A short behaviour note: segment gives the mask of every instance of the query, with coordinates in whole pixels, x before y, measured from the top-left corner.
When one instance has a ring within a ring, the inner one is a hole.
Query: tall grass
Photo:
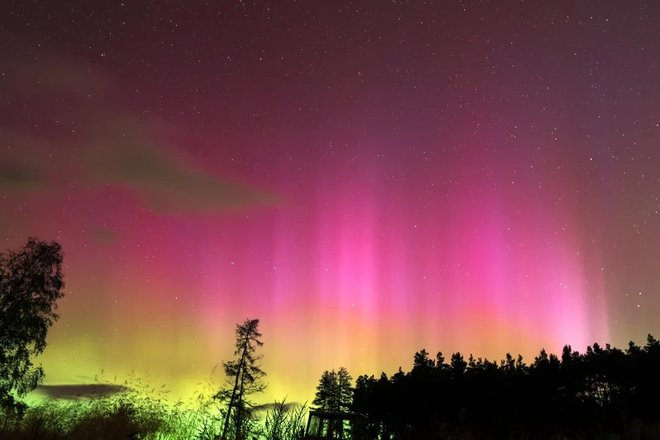
[[[185,401],[169,402],[165,385],[154,387],[149,384],[148,377],[141,378],[132,373],[123,384],[120,391],[108,396],[101,392],[104,379],[94,378],[100,392],[92,392],[90,397],[69,400],[49,399],[27,409],[22,415],[0,414],[0,438],[8,440],[28,439],[33,440],[103,440],[107,439],[118,440],[125,439],[158,440],[183,439],[213,440],[218,439],[225,410],[213,398],[218,389],[212,375],[201,383],[192,397]],[[304,429],[304,425],[307,409],[305,405],[289,410],[283,401],[266,413],[264,423],[255,425],[248,438],[287,440],[297,440]]]
[[[264,425],[260,434],[262,438],[269,440],[294,440],[301,439],[304,435],[305,431],[308,408],[306,403],[291,409],[286,403],[286,398],[279,402],[275,402],[274,408],[266,414]]]

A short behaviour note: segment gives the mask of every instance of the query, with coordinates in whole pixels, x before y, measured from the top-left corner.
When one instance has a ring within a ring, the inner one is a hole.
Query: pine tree
[[[348,371],[345,367],[341,367],[336,373],[335,370],[323,372],[319,382],[313,403],[317,410],[333,412],[346,412],[350,411],[353,403],[353,397],[352,378]],[[335,432],[341,432],[346,429],[341,420],[334,420],[329,423],[328,428],[328,436],[333,437]]]
[[[352,378],[348,371],[345,367],[341,367],[337,374],[337,406],[339,411],[350,411],[352,403],[353,393],[352,382]]]
[[[323,372],[316,390],[315,398],[312,403],[315,407],[316,410],[327,411],[339,411],[338,403],[340,401],[337,399],[338,379],[337,373],[334,370],[330,371],[327,370]]]

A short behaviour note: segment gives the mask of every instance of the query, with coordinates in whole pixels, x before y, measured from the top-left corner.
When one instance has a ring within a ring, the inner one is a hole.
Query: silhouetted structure
[[[360,440],[372,440],[367,437],[367,430],[366,430],[368,419],[365,415],[352,412],[326,411],[320,411],[310,411],[306,432],[305,440],[321,439]]]

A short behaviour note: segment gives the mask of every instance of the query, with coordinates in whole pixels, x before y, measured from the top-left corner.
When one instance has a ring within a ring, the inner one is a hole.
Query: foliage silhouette
[[[132,372],[122,386],[124,391],[110,395],[102,391],[107,381],[102,375],[94,379],[100,391],[89,398],[76,400],[61,400],[52,398],[27,409],[23,419],[4,419],[0,413],[0,438],[6,440],[38,438],[44,440],[79,440],[86,439],[113,440],[130,438],[168,440],[192,439],[199,440],[216,440],[223,425],[223,409],[214,397],[217,387],[213,375],[199,384],[199,389],[186,401],[179,400],[172,404],[167,399],[168,393],[164,386],[152,386],[147,373],[143,378]],[[265,415],[266,422],[261,429],[254,428],[249,434],[260,439],[271,439],[271,432],[265,429],[274,419],[279,418],[279,440],[301,440],[304,431],[307,409],[306,405],[287,404],[279,401]]]
[[[374,376],[363,375],[357,378],[352,410],[368,415],[370,420],[369,432],[372,439],[410,439],[470,437],[487,439],[512,438],[602,438],[615,434],[627,439],[660,438],[660,408],[657,397],[660,390],[660,343],[649,334],[645,347],[638,347],[632,341],[625,352],[607,345],[603,348],[598,344],[588,347],[584,355],[565,345],[559,358],[542,350],[531,365],[526,365],[521,357],[508,354],[499,363],[471,356],[466,362],[460,353],[453,354],[448,365],[440,352],[433,360],[424,349],[414,354],[412,371],[404,373],[401,369],[389,379],[384,372],[377,381]]]
[[[348,371],[345,367],[341,367],[336,373],[335,370],[323,372],[316,390],[315,398],[312,403],[316,410],[332,412],[346,412],[352,410],[353,395],[354,391],[352,387],[352,378]],[[329,434],[331,437],[337,433],[345,429],[341,420],[332,420],[329,425]]]
[[[316,390],[315,398],[311,404],[315,405],[314,409],[324,411],[349,411],[352,405],[353,397],[352,378],[348,371],[345,367],[341,367],[337,372],[327,370],[323,372]]]
[[[317,387],[315,397],[312,403],[315,407],[314,409],[325,411],[339,411],[338,386],[338,381],[336,372],[334,370],[330,371],[326,370],[322,374]]]
[[[625,351],[595,344],[581,354],[566,346],[560,358],[542,350],[529,366],[521,358],[508,355],[500,363],[470,356],[462,368],[459,356],[454,356],[454,368],[440,355],[434,359],[420,351],[414,358],[412,371],[405,372],[401,369],[390,377],[383,373],[378,377],[362,375],[355,380],[350,410],[369,415],[368,439],[603,439],[614,438],[635,440],[660,438],[660,420],[656,397],[658,389],[657,369],[660,353],[657,340],[650,335],[644,348],[631,343]],[[225,408],[215,397],[217,387],[211,379],[189,401],[168,405],[166,391],[150,385],[146,379],[133,376],[124,385],[124,391],[109,396],[102,392],[105,380],[99,379],[99,395],[88,399],[61,402],[54,399],[27,409],[23,419],[0,418],[0,438],[11,440],[20,438],[65,439],[115,439],[128,438],[153,439],[216,439],[224,423]],[[282,400],[267,414],[262,429],[251,426],[250,436],[268,440],[301,440],[306,406],[293,410]]]
[[[63,253],[60,245],[55,241],[48,243],[30,237],[26,244],[16,251],[10,250],[0,254],[0,406],[8,410],[19,412],[24,409],[23,405],[15,401],[14,396],[22,397],[37,387],[43,380],[45,371],[40,367],[33,368],[31,358],[42,353],[46,347],[46,337],[49,329],[58,318],[56,301],[64,296],[62,290],[64,286],[62,270]]]
[[[643,348],[631,342],[625,350],[595,343],[580,354],[567,344],[558,357],[542,349],[530,365],[508,353],[500,362],[453,353],[447,362],[440,351],[434,357],[424,349],[414,354],[409,373],[400,368],[391,376],[360,375],[353,384],[347,368],[322,372],[313,404],[318,410],[361,413],[368,416],[367,440],[481,439],[660,439],[660,342],[649,334]],[[21,249],[0,254],[0,401],[0,438],[7,439],[186,439],[215,440],[220,436],[233,439],[302,440],[304,433],[307,405],[294,407],[281,400],[267,413],[262,427],[257,426],[258,411],[268,406],[251,403],[249,398],[266,387],[257,348],[263,346],[257,318],[236,326],[236,359],[223,363],[228,385],[219,391],[212,378],[200,384],[201,389],[189,401],[169,404],[164,386],[152,388],[147,379],[131,375],[118,391],[108,394],[110,382],[97,378],[98,391],[88,398],[64,401],[51,399],[30,408],[15,401],[14,396],[23,396],[43,381],[44,371],[32,365],[32,357],[44,352],[48,330],[58,318],[55,302],[63,296],[62,249],[56,242],[47,243],[31,238]],[[350,432],[340,423],[328,428],[330,436],[344,436]]]

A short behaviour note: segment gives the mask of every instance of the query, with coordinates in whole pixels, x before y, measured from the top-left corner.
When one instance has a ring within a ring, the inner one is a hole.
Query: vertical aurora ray
[[[346,366],[353,376],[409,369],[417,349],[500,359],[508,352],[521,353],[529,364],[541,348],[557,353],[565,343],[580,351],[595,341],[622,346],[660,331],[657,264],[660,245],[658,123],[657,53],[647,50],[657,41],[657,22],[639,19],[639,10],[622,15],[617,2],[551,2],[554,15],[593,17],[589,20],[542,20],[536,9],[509,2],[473,2],[472,11],[395,2],[377,11],[367,5],[350,12],[357,20],[347,20],[345,7],[327,7],[331,2],[276,2],[214,2],[203,15],[195,8],[165,10],[153,27],[147,2],[133,2],[125,8],[89,11],[79,5],[64,17],[47,8],[32,8],[31,20],[8,20],[0,47],[3,93],[2,147],[30,147],[26,164],[42,162],[24,177],[48,188],[16,188],[15,176],[0,176],[1,237],[5,248],[18,248],[28,236],[60,240],[66,254],[67,295],[41,361],[50,383],[89,381],[104,368],[108,376],[150,372],[155,386],[165,382],[176,397],[188,398],[215,365],[232,357],[235,325],[248,318],[260,318],[269,388],[261,399],[309,400],[323,370]],[[170,148],[161,159],[135,165],[130,155],[94,162],[89,146]],[[254,204],[246,194],[272,192],[286,200],[278,206]],[[7,18],[26,15],[19,2],[8,2]],[[227,211],[227,197],[249,207]],[[93,232],[100,227],[117,235],[103,238]],[[238,183],[238,195],[223,183]],[[0,171],[9,163],[3,149]]]
[[[75,255],[69,262],[73,289],[87,291],[95,284],[77,281],[86,271],[104,282],[94,311],[77,294],[65,305],[63,323],[70,327],[55,327],[53,348],[45,353],[44,364],[58,381],[67,380],[67,370],[61,362],[66,350],[87,350],[82,359],[87,365],[68,371],[78,376],[96,374],[103,368],[114,374],[150,370],[155,381],[165,383],[178,395],[187,397],[215,365],[231,356],[234,325],[247,317],[259,317],[263,322],[265,366],[270,386],[262,399],[270,400],[288,395],[291,400],[309,400],[322,370],[347,366],[353,375],[394,373],[398,367],[409,368],[415,351],[425,348],[433,355],[441,350],[447,358],[454,351],[500,360],[507,351],[523,354],[529,363],[542,347],[557,353],[566,342],[580,351],[595,341],[608,342],[607,309],[597,246],[580,240],[580,224],[571,206],[553,206],[550,191],[516,194],[516,188],[499,191],[493,181],[479,180],[468,174],[454,178],[453,188],[423,194],[420,202],[410,203],[374,163],[370,168],[326,169],[325,178],[306,186],[285,188],[296,203],[273,210],[218,218],[163,219],[154,214],[142,217],[141,233],[125,233],[121,242],[105,247],[113,254],[122,250],[122,258],[106,263],[99,246],[97,261]],[[188,239],[173,239],[173,230],[183,231]],[[83,332],[84,325],[91,325],[94,331]],[[84,316],[96,316],[95,325]],[[339,188],[327,184],[342,181]]]
[[[74,244],[85,241],[84,235],[71,234],[63,244],[73,243],[69,274],[74,293],[63,309],[65,318],[55,326],[53,343],[43,360],[57,381],[96,374],[103,368],[116,374],[145,370],[186,398],[215,365],[231,356],[234,325],[247,317],[260,317],[264,336],[264,363],[270,386],[263,400],[285,397],[299,401],[310,399],[321,371],[344,365],[354,374],[394,373],[398,367],[409,368],[415,351],[425,348],[433,355],[438,351],[499,359],[508,351],[523,354],[529,363],[541,347],[557,352],[566,342],[581,350],[594,341],[609,341],[606,292],[598,255],[600,246],[589,241],[579,206],[569,200],[559,203],[557,195],[568,176],[554,171],[554,162],[513,180],[511,170],[488,156],[480,163],[464,162],[458,154],[448,156],[441,172],[409,165],[406,172],[396,172],[405,158],[385,159],[365,149],[353,162],[353,151],[343,151],[325,162],[311,154],[297,158],[280,157],[269,176],[252,171],[245,179],[285,194],[291,202],[277,208],[214,216],[182,214],[170,218],[139,207],[135,198],[119,192],[112,199],[122,210],[112,220],[123,233],[118,243],[95,244],[93,252]],[[67,352],[83,352],[74,368],[62,362]],[[88,302],[81,294],[94,291],[95,283],[103,284]],[[481,176],[482,169],[494,169],[490,176]],[[315,170],[307,171],[306,163],[315,163]]]

